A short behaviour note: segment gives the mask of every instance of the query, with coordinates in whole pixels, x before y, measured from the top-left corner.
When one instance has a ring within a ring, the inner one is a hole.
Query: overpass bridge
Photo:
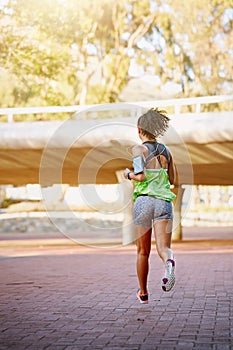
[[[0,109],[0,115],[8,115],[8,123],[0,123],[0,184],[24,185],[30,183],[39,183],[44,187],[56,184],[68,184],[76,186],[82,184],[107,184],[122,183],[122,170],[126,167],[131,167],[131,147],[140,141],[137,135],[136,121],[139,115],[146,109],[153,107],[174,107],[174,113],[170,115],[171,121],[167,134],[160,140],[166,143],[173,153],[178,172],[178,180],[174,189],[178,196],[175,206],[176,213],[179,219],[182,196],[182,185],[186,184],[219,185],[233,185],[233,119],[232,111],[210,112],[202,112],[202,104],[229,102],[232,106],[233,96],[225,96],[214,96],[185,99],[180,99],[84,106],[21,108]],[[14,115],[21,114],[62,113],[60,112],[73,113],[72,118],[62,121],[14,122]],[[182,113],[183,106],[194,106],[194,113]],[[124,185],[123,191],[127,194],[130,190]],[[109,118],[102,118],[107,110]],[[177,237],[181,236],[179,226]]]

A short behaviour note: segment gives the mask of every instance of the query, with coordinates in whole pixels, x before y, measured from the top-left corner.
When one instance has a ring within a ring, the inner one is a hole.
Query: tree
[[[195,96],[220,94],[232,91],[231,63],[232,59],[231,43],[233,12],[230,0],[211,0],[207,3],[200,0],[191,0],[185,3],[180,0],[143,0],[139,1],[131,0],[71,0],[67,1],[57,0],[41,0],[38,6],[38,1],[8,0],[0,4],[0,61],[2,72],[0,81],[8,80],[9,98],[1,98],[1,106],[55,105],[116,102],[120,93],[131,77],[132,64],[145,73],[159,76],[162,86],[168,82],[178,83],[181,88],[180,96]]]
[[[110,1],[96,0],[90,7],[90,2],[79,2],[79,10],[76,19],[72,18],[74,30],[73,42],[76,47],[77,57],[73,62],[74,74],[79,84],[81,79],[81,88],[77,84],[76,103],[82,104],[86,102],[93,102],[97,103],[104,102],[113,102],[117,100],[119,94],[128,81],[128,74],[132,52],[137,51],[137,56],[141,50],[137,47],[137,42],[151,27],[155,19],[155,13],[150,13],[150,8],[149,1],[142,1],[139,8],[138,2],[130,1],[126,7],[124,0]],[[99,75],[96,83],[90,84],[91,79],[94,80],[97,71]],[[138,13],[142,14],[139,20]],[[137,13],[134,11],[137,7]]]
[[[42,10],[47,11],[47,2],[41,3],[39,8],[37,1],[31,1],[27,3],[28,7],[24,7],[24,1],[8,2],[8,6],[4,7],[0,13],[1,36],[0,45],[0,62],[3,69],[8,76],[8,78],[14,82],[11,93],[14,99],[7,106],[24,105],[28,103],[38,102],[39,105],[62,104],[66,101],[66,95],[62,88],[65,84],[66,77],[64,73],[65,68],[69,60],[69,56],[60,43],[56,42],[43,31],[37,21],[40,19]]]
[[[164,12],[164,21],[159,23],[159,28],[163,28],[163,35],[166,40],[166,48],[162,53],[164,62],[164,66],[162,74],[165,79],[170,79],[182,85],[182,96],[199,95],[214,95],[232,91],[231,63],[233,54],[230,48],[230,39],[232,35],[233,11],[231,7],[232,3],[231,0],[219,1],[221,0],[213,0],[206,2],[199,0],[191,0],[187,3],[180,0],[166,0],[169,6],[168,10]]]

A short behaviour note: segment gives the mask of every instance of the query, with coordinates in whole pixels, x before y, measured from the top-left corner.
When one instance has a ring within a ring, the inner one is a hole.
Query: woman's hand
[[[124,176],[127,180],[128,178],[128,173],[131,172],[129,168],[126,168],[124,171]]]
[[[129,170],[131,169],[126,168],[124,171],[124,176],[127,180],[128,179],[140,182],[144,181],[145,177],[145,172],[135,175],[132,171]],[[130,177],[128,177],[128,175],[130,172]]]

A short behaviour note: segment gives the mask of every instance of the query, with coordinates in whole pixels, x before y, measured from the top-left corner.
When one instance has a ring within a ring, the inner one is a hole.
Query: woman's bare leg
[[[149,269],[149,259],[151,248],[151,238],[152,228],[150,228],[142,226],[136,226],[135,228],[136,234],[137,256],[137,272],[140,290],[141,295],[142,294],[146,294],[148,292],[147,289],[147,281]]]
[[[155,222],[154,227],[156,243],[157,250],[159,255],[163,261],[165,265],[165,273],[162,279],[161,284],[163,291],[167,292],[171,290],[175,283],[175,273],[174,275],[175,263],[173,253],[170,247],[171,245],[172,225],[172,221],[168,220],[163,220]]]
[[[157,251],[160,257],[163,261],[165,264],[168,259],[173,259],[173,254],[171,248],[172,225],[172,221],[170,220],[162,220],[160,221],[155,221],[154,226],[154,231]]]

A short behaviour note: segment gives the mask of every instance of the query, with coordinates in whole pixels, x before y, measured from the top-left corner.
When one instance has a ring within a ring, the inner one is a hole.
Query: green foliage
[[[10,198],[4,198],[1,204],[1,208],[4,208],[5,209],[9,207],[13,204],[21,203],[20,202],[19,200],[15,200]]]
[[[147,73],[158,75],[162,85],[170,81],[180,84],[183,92],[179,95],[183,97],[232,93],[232,59],[233,54],[231,46],[233,15],[232,0],[211,0],[207,2],[200,0],[191,0],[187,2],[180,0],[138,0],[71,0],[67,1],[55,0],[31,0],[26,2],[22,0],[8,1],[0,4],[0,67],[0,107],[8,107],[82,104],[116,102],[120,93],[130,79],[129,70],[133,59]],[[216,109],[222,106],[211,106]]]

